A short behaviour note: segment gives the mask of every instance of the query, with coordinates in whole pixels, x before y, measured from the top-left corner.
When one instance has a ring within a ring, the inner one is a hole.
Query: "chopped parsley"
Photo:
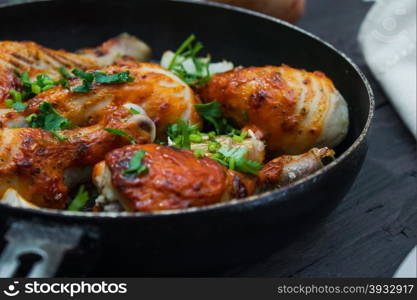
[[[195,107],[197,111],[202,118],[207,121],[213,126],[215,130],[218,135],[225,134],[231,136],[240,135],[241,131],[233,127],[226,118],[223,117],[221,108],[221,104],[218,102],[211,102],[206,104],[196,104]]]
[[[232,136],[232,140],[237,143],[241,143],[247,138],[248,134],[248,132],[246,131],[241,131],[240,135],[234,135]]]
[[[139,176],[140,175],[147,173],[149,171],[149,167],[145,165],[143,165],[142,161],[146,154],[146,152],[142,150],[138,150],[130,161],[129,164],[129,168],[122,173],[125,175],[130,175],[134,174]]]
[[[186,39],[177,50],[169,64],[168,69],[174,73],[190,86],[199,86],[203,85],[209,81],[211,76],[209,68],[210,64],[210,57],[205,58],[197,57],[198,53],[204,48],[203,44],[199,42],[194,43],[195,39],[196,39],[195,35],[192,35]]]
[[[35,113],[28,116],[26,120],[32,128],[40,128],[46,130],[51,131],[56,138],[62,141],[67,139],[57,132],[66,129],[68,129],[72,126],[71,121],[66,118],[61,116],[53,107],[51,103],[47,102],[43,102],[39,107],[39,113]]]
[[[24,101],[34,97],[39,94],[48,90],[58,85],[62,85],[66,88],[69,88],[69,83],[66,77],[63,75],[64,77],[56,81],[52,80],[48,75],[44,74],[39,74],[33,82],[30,79],[29,73],[26,71],[20,74],[16,71],[16,75],[20,80],[22,84],[22,88],[20,92],[13,89],[9,91],[11,98],[5,100],[6,107],[12,108],[19,112],[24,111],[27,107],[27,105],[23,103]],[[59,73],[63,74],[61,69],[67,71],[63,68],[61,68]]]
[[[129,110],[132,114],[139,115],[141,114],[141,112],[132,107],[130,108],[129,109]]]
[[[122,136],[123,137],[127,138],[130,142],[132,144],[136,144],[134,137],[129,134],[128,133],[118,129],[110,128],[105,128],[105,132],[106,131],[114,135]]]
[[[217,161],[221,164],[232,170],[238,171],[239,172],[246,173],[254,175],[258,175],[259,171],[262,169],[263,165],[258,162],[249,160],[244,157],[249,150],[245,147],[237,147],[232,149],[223,146],[219,149],[217,153],[212,156],[211,158]]]
[[[205,151],[201,149],[198,149],[194,150],[194,155],[198,158],[203,158],[205,155]]]
[[[191,142],[196,141],[202,141],[202,134],[200,133],[197,125],[190,125],[182,119],[178,119],[177,123],[169,125],[168,130],[168,135],[172,142],[174,147],[184,149],[191,149]]]
[[[208,145],[208,151],[211,153],[216,153],[217,151],[221,146],[221,144],[220,143],[211,141]]]
[[[37,95],[38,94],[45,91],[50,89],[56,86],[56,82],[51,79],[48,75],[44,74],[41,74],[36,77],[36,81],[32,84],[32,92],[33,90],[33,88],[36,87],[36,91],[34,91]]]
[[[27,105],[22,102],[23,98],[22,93],[19,92],[13,89],[12,88],[9,92],[11,98],[5,100],[5,103],[8,108],[10,108],[14,109],[19,112],[21,112],[25,110],[27,106]]]
[[[130,75],[129,71],[122,71],[124,72],[116,73],[111,75],[107,75],[104,73],[100,72],[96,72],[95,75],[95,79],[97,83],[106,84],[110,84],[123,83],[130,82],[134,81],[134,77],[130,76]]]
[[[79,69],[74,69],[72,72],[73,74],[81,79],[82,79],[82,84],[77,86],[76,87],[72,89],[72,91],[80,93],[87,93],[92,89],[93,85],[94,78],[94,74],[85,72]]]
[[[69,205],[67,210],[70,211],[80,211],[87,203],[89,199],[89,195],[88,191],[85,190],[85,186],[83,185],[81,185],[76,195]]]
[[[73,77],[64,67],[60,67],[59,70],[59,71],[63,78],[68,79],[74,78]]]
[[[65,87],[68,86],[68,81],[64,78],[57,81],[52,80],[47,74],[39,74],[36,78],[34,82],[30,81],[29,73],[24,71],[21,75],[17,74],[23,85],[23,93],[22,91],[23,100],[26,100],[35,96],[56,86],[61,84]]]
[[[111,74],[113,75],[108,75],[102,72],[98,72],[92,73],[84,72],[79,69],[75,69],[71,72],[82,80],[82,84],[75,87],[72,91],[80,93],[88,93],[93,87],[94,82],[102,84],[114,84],[125,83],[134,81],[134,77],[130,76],[130,71],[124,71],[119,73]]]

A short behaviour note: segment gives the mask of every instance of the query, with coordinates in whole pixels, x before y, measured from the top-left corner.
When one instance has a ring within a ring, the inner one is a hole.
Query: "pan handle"
[[[69,226],[36,222],[31,222],[18,220],[12,222],[5,236],[7,244],[0,257],[0,278],[8,278],[15,277],[19,269],[22,265],[22,257],[32,257],[33,263],[25,276],[29,278],[45,278],[55,276],[65,254],[69,250],[75,249],[79,246],[84,235],[87,229],[76,226]],[[91,233],[93,231],[87,230]]]

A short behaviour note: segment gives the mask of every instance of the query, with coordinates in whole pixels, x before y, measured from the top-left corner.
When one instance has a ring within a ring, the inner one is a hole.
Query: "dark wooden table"
[[[351,57],[359,65],[373,85],[377,106],[376,115],[369,139],[370,150],[362,172],[351,191],[338,208],[318,226],[300,234],[293,240],[278,248],[270,256],[260,258],[257,263],[245,264],[226,270],[222,270],[212,275],[227,276],[307,277],[391,277],[404,258],[417,243],[416,230],[417,226],[416,185],[416,143],[399,118],[384,93],[371,74],[358,48],[357,35],[361,23],[372,3],[359,0],[340,1],[330,0],[307,0],[307,11],[298,25],[331,43]]]
[[[416,184],[416,141],[403,124],[394,110],[387,97],[370,72],[358,47],[357,36],[360,25],[372,3],[359,0],[340,1],[330,0],[307,0],[307,8],[305,16],[301,19],[298,25],[329,42],[345,53],[357,63],[371,82],[375,93],[377,110],[369,140],[369,153],[363,169],[353,188],[337,209],[319,226],[313,230],[300,235],[297,239],[269,256],[252,265],[245,265],[226,271],[224,275],[231,276],[307,277],[391,277],[408,253],[417,243],[416,231],[417,225]]]

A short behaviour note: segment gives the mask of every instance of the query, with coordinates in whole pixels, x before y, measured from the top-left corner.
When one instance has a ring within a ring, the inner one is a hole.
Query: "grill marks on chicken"
[[[72,121],[75,126],[84,126],[96,123],[116,108],[128,103],[139,105],[155,123],[157,127],[157,137],[164,137],[169,124],[174,123],[180,118],[192,124],[201,124],[201,119],[193,106],[201,101],[189,87],[174,75],[157,65],[148,63],[125,62],[125,64],[116,64],[100,70],[108,74],[112,74],[128,71],[135,81],[122,84],[95,84],[89,93],[77,93],[59,86],[51,89],[39,95],[28,102],[28,108],[25,112],[25,116],[37,112],[41,103],[46,102],[52,103],[55,109],[63,116]],[[71,80],[71,88],[82,83],[80,79]],[[7,124],[9,120],[3,116],[0,120],[3,124]]]
[[[18,89],[18,83],[16,83],[15,72],[21,73],[27,71],[32,81],[38,74],[45,74],[56,80],[61,77],[60,68],[63,67],[68,70],[78,68],[84,70],[96,69],[113,64],[116,60],[123,57],[127,57],[140,61],[145,61],[151,56],[151,50],[147,45],[135,37],[125,33],[115,38],[109,40],[96,48],[86,49],[81,50],[80,53],[73,53],[62,50],[55,50],[44,47],[36,43],[28,41],[21,42],[11,41],[4,41],[0,42],[0,97],[1,103],[7,98],[10,88]]]
[[[106,155],[105,161],[95,166],[93,173],[93,179],[102,195],[101,202],[108,203],[120,201],[123,207],[128,211],[155,211],[204,206],[230,200],[234,198],[242,198],[254,193],[256,178],[229,171],[215,161],[208,158],[196,158],[190,150],[182,150],[164,146],[151,144],[145,145],[129,146],[115,150]],[[146,155],[141,162],[149,168],[148,173],[140,175],[127,175],[123,172],[129,168],[129,162],[138,150],[145,151]]]
[[[347,104],[330,79],[320,72],[313,73],[284,66],[278,67],[269,66],[265,67],[238,68],[228,72],[214,75],[208,83],[198,90],[203,102],[217,101],[221,103],[225,116],[234,120],[239,126],[251,129],[265,140],[268,146],[268,151],[272,154],[301,154],[314,147],[335,147],[343,140],[347,133],[349,124],[349,120]]]

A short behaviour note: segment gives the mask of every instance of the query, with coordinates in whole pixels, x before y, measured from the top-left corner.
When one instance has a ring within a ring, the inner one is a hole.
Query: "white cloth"
[[[359,42],[366,60],[374,75],[380,83],[389,97],[393,105],[407,126],[416,138],[416,4],[417,0],[377,0],[367,16],[360,30],[359,37]]]
[[[414,248],[411,252],[407,257],[395,274],[393,278],[416,278],[417,276],[417,265],[416,260],[417,248]]]

